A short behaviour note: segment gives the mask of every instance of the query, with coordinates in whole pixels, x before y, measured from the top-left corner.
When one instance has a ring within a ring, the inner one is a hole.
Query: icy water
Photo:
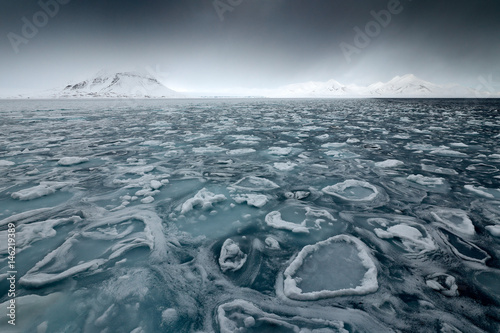
[[[500,328],[500,100],[294,100],[58,101],[0,101],[0,274],[1,332],[498,332]],[[15,224],[16,327],[7,324],[9,297],[7,237],[11,225]]]

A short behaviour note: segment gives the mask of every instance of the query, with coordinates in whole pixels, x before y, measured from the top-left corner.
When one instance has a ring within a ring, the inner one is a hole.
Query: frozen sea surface
[[[0,332],[431,332],[500,332],[500,100],[486,100],[108,100],[0,101],[0,301],[3,311]],[[17,326],[8,326],[5,314],[8,300],[8,223],[16,224],[16,282]]]

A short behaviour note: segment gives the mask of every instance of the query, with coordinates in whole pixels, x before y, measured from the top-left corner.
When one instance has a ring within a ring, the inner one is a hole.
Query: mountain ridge
[[[249,89],[240,91],[239,95],[224,93],[223,96],[243,97],[286,98],[499,98],[500,94],[468,88],[457,84],[439,85],[419,78],[412,74],[408,74],[401,76],[397,76],[386,82],[377,82],[364,87],[354,84],[345,85],[333,79],[324,82],[318,81],[311,81],[291,84],[275,89]],[[37,94],[19,95],[12,98],[31,98],[50,99],[65,98],[130,98],[134,99],[147,98],[204,98],[207,94],[193,92],[186,96],[165,86],[151,74],[134,71],[125,71],[113,72],[106,70],[101,70],[93,76],[85,80],[69,84],[61,88],[52,89]],[[209,96],[216,97],[223,95],[210,92]]]

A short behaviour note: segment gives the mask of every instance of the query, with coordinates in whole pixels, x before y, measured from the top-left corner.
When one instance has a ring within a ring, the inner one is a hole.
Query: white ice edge
[[[301,250],[283,273],[285,278],[284,283],[284,294],[289,298],[299,300],[315,300],[340,296],[353,295],[360,295],[375,292],[378,288],[377,273],[377,269],[372,259],[367,246],[357,238],[347,235],[338,235],[312,245],[307,245]],[[336,290],[325,290],[303,293],[301,289],[297,286],[297,281],[292,277],[303,264],[306,257],[311,253],[315,252],[322,246],[328,245],[335,242],[346,242],[355,245],[358,251],[358,256],[361,260],[362,265],[367,269],[362,280],[360,285],[355,288],[342,289]]]
[[[278,211],[272,211],[266,215],[265,220],[266,224],[274,228],[279,229],[289,230],[295,233],[309,233],[309,230],[306,226],[306,220],[302,221],[301,224],[294,223],[285,221],[281,218],[281,213]]]
[[[328,186],[322,189],[323,192],[330,195],[335,196],[347,201],[357,201],[355,202],[371,201],[375,199],[379,193],[379,190],[373,185],[365,181],[361,181],[352,179],[349,179],[345,181],[334,185]],[[348,198],[340,194],[350,187],[360,187],[367,188],[373,191],[373,193],[365,197],[361,198]]]

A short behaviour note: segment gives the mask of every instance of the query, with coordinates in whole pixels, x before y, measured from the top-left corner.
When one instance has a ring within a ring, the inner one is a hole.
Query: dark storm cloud
[[[105,67],[135,68],[148,66],[161,69],[167,82],[181,88],[202,89],[230,87],[270,87],[309,80],[326,80],[333,78],[343,82],[370,83],[408,73],[441,83],[454,81],[474,86],[478,77],[498,72],[500,51],[500,2],[491,0],[467,1],[400,1],[401,10],[391,16],[388,24],[371,31],[368,45],[356,44],[357,33],[376,21],[373,13],[383,13],[393,0],[358,1],[310,0],[234,0],[206,1],[194,0],[172,1],[133,1],[61,0],[57,12],[32,36],[23,36],[25,22],[40,23],[41,16],[35,17],[45,7],[38,1],[4,1],[0,2],[0,52],[2,59],[0,66],[0,89],[5,90],[45,88],[78,77],[83,77]],[[347,57],[341,43],[358,49]],[[14,35],[24,38],[23,42],[13,39]],[[41,0],[45,5],[52,0]]]

